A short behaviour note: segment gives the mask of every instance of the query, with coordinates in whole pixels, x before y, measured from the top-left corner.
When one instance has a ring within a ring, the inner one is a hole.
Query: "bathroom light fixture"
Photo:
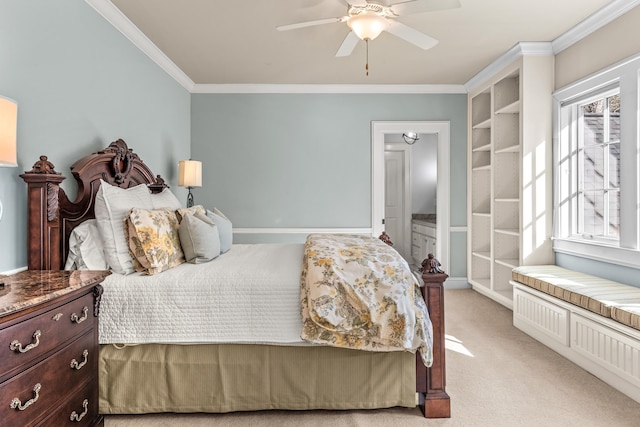
[[[187,208],[192,207],[194,204],[193,196],[191,192],[192,188],[202,186],[202,164],[200,161],[188,160],[179,160],[178,186],[188,187]]]
[[[406,132],[402,134],[402,136],[405,142],[409,145],[413,145],[416,141],[420,139],[418,133],[414,132]]]

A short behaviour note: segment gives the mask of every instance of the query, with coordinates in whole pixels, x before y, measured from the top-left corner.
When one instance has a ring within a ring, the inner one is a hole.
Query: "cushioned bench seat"
[[[541,266],[523,266],[515,268],[512,272],[513,280],[559,299],[575,305],[633,328],[640,330],[640,288],[577,272],[553,265],[545,265]]]

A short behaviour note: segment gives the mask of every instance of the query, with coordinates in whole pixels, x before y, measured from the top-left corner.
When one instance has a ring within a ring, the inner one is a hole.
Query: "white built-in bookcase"
[[[554,260],[550,238],[552,234],[552,119],[553,55],[522,57],[470,93],[468,105],[469,130],[468,141],[468,269],[469,281],[474,289],[511,308],[513,303],[512,289],[510,284],[511,270],[519,265],[552,264]]]

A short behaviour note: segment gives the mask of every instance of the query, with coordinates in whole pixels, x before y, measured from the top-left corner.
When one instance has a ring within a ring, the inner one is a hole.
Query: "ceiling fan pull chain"
[[[366,45],[366,64],[365,68],[366,72],[366,76],[370,75],[369,74],[369,63],[368,65],[369,59],[369,39],[365,39]]]

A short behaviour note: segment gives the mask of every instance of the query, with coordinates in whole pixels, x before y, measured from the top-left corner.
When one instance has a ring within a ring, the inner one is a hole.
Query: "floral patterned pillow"
[[[185,262],[184,255],[180,243],[178,233],[179,224],[174,211],[170,209],[149,210],[132,207],[125,219],[125,231],[128,236],[129,249],[133,260],[135,269],[150,275],[156,274],[174,267]]]

